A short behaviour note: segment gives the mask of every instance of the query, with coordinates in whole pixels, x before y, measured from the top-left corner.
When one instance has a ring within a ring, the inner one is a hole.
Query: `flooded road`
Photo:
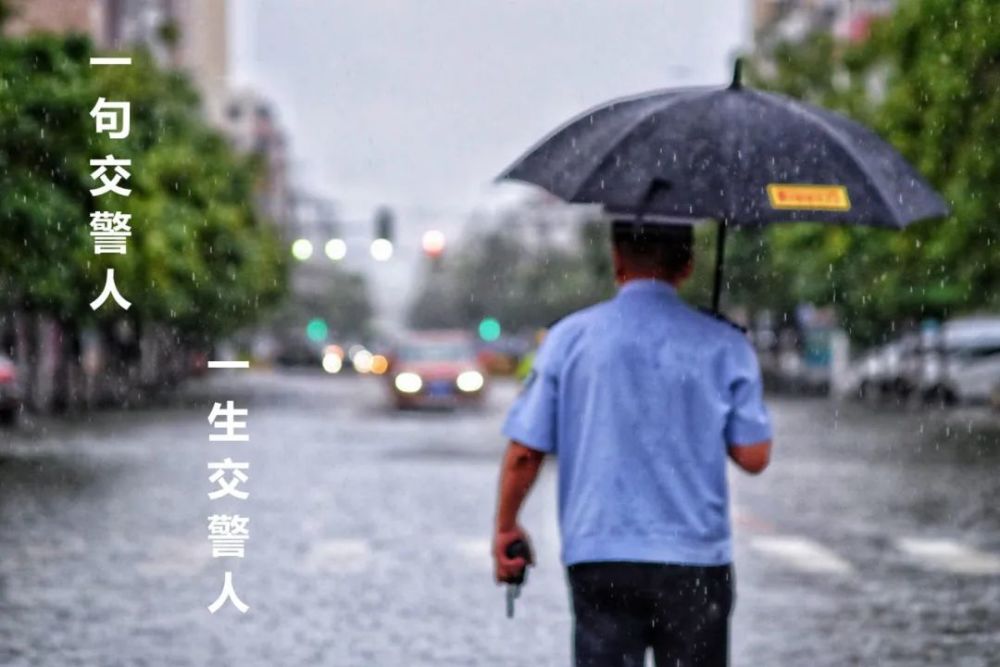
[[[522,520],[534,538],[539,559],[512,622],[503,616],[503,592],[491,582],[488,549],[504,409],[517,389],[498,383],[484,410],[454,413],[397,413],[387,410],[379,382],[368,378],[250,372],[192,385],[171,406],[0,433],[0,665],[568,665],[570,614],[558,556],[553,467],[546,469]],[[1000,662],[1000,433],[996,422],[978,412],[914,412],[805,400],[773,399],[777,451],[771,469],[756,479],[732,471],[737,583],[733,654],[734,665],[988,665]],[[222,511],[250,516],[245,559],[213,559],[205,519]],[[209,443],[207,417],[214,400],[249,407],[250,443]],[[210,500],[207,463],[228,456],[248,462],[247,501]],[[219,595],[226,569],[250,610],[245,616],[228,606],[212,616],[205,608]]]

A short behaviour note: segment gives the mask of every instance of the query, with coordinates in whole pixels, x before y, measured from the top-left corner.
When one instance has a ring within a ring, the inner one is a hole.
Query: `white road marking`
[[[373,555],[372,549],[366,540],[358,539],[334,539],[318,542],[310,551],[305,562],[306,568],[313,572],[338,573],[352,574],[364,571],[370,565]]]
[[[798,570],[813,573],[846,574],[853,572],[853,567],[845,560],[830,550],[815,541],[806,538],[794,536],[762,536],[753,538],[750,543],[751,548],[765,555],[773,557]]]
[[[457,546],[458,551],[464,556],[474,561],[490,562],[492,552],[490,539],[481,538],[473,538],[471,539],[462,539],[458,541]]]
[[[136,567],[142,574],[152,577],[172,575],[190,575],[200,572],[212,561],[211,554],[211,548],[207,540],[194,540],[178,538],[159,538],[153,542],[149,551],[149,558],[138,563]]]
[[[462,538],[454,542],[456,551],[473,564],[492,567],[492,545],[491,540],[484,538]],[[559,563],[560,555],[559,542],[548,539],[539,542],[532,542],[536,566],[540,563],[555,564]]]
[[[950,539],[930,539],[909,537],[898,540],[897,547],[908,556],[931,568],[960,574],[983,575],[1000,575],[1000,557],[969,547]]]

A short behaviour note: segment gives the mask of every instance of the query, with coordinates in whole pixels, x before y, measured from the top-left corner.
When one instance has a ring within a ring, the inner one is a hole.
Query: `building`
[[[766,48],[776,42],[800,41],[817,32],[827,32],[844,41],[862,41],[868,37],[868,30],[873,19],[890,13],[895,5],[895,0],[753,0],[754,31],[758,47]]]
[[[221,124],[227,84],[227,0],[8,0],[13,16],[4,29],[8,35],[22,35],[37,31],[62,33],[77,32],[89,35],[101,49],[118,49],[138,45],[148,49],[161,64],[179,68],[189,72],[203,100],[207,117],[215,124]]]
[[[81,32],[96,37],[103,34],[104,22],[104,4],[93,0],[7,0],[12,16],[4,27],[4,32],[9,35],[17,36],[37,31],[62,33],[69,32]]]
[[[265,167],[263,177],[258,190],[258,209],[276,224],[283,228],[289,225],[293,215],[293,203],[288,178],[287,142],[284,133],[278,124],[271,103],[252,91],[241,91],[227,95],[224,102],[219,126],[239,151],[257,155],[263,162]]]

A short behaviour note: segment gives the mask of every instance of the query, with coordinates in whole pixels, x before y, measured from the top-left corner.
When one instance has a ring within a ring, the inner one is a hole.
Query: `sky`
[[[498,197],[492,179],[523,152],[569,118],[607,99],[675,85],[727,83],[735,53],[749,50],[749,0],[358,0],[231,0],[231,78],[235,88],[250,87],[271,99],[290,141],[293,184],[298,188],[334,201],[341,217],[349,221],[369,220],[376,206],[388,205],[397,212],[400,243],[412,248],[425,228],[439,228],[455,236],[472,207]]]

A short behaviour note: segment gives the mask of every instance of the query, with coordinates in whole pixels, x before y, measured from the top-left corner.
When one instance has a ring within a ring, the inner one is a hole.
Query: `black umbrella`
[[[733,82],[728,87],[667,90],[616,100],[587,112],[563,126],[515,162],[500,178],[535,183],[568,202],[602,204],[610,216],[654,222],[674,222],[711,219],[719,222],[713,309],[718,312],[721,290],[726,228],[781,222],[807,221],[901,228],[917,220],[946,216],[949,208],[896,151],[868,129],[840,115],[779,95],[746,88],[741,85],[741,64],[737,60]]]

